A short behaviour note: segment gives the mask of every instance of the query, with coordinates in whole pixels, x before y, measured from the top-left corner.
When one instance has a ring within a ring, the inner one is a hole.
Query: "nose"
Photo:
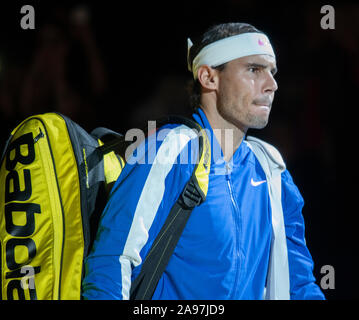
[[[271,72],[268,72],[267,75],[264,85],[263,89],[264,91],[264,93],[273,93],[278,89],[278,85]]]

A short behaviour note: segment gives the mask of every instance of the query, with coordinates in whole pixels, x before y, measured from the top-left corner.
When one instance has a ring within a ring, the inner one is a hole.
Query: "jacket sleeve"
[[[83,299],[110,300],[119,299],[128,300],[134,269],[140,266],[154,239],[160,230],[172,206],[175,202],[190,176],[193,166],[186,164],[185,157],[189,155],[186,147],[191,138],[185,134],[179,134],[178,126],[161,138],[151,142],[147,141],[136,150],[136,160],[130,159],[124,168],[113,188],[108,202],[101,217],[95,242],[89,255],[85,260],[85,276],[83,282]]]
[[[325,299],[324,295],[315,281],[316,280],[313,274],[313,270],[314,264],[310,253],[306,245],[305,236],[305,227],[302,212],[304,201],[289,172],[287,170],[282,173],[282,203],[286,233],[289,265],[290,281],[290,298],[294,300],[320,300]]]

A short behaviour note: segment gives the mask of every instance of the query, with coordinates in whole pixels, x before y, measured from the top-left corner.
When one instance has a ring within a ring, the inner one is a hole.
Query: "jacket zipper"
[[[236,252],[237,254],[236,265],[235,282],[230,296],[232,300],[234,295],[235,294],[238,282],[239,275],[239,271],[241,267],[240,250],[240,245],[239,240],[238,238],[241,233],[239,220],[240,212],[239,207],[235,199],[231,182],[229,168],[228,164],[226,162],[226,178],[230,196],[233,206],[235,210],[234,214],[233,214],[236,227],[236,235],[235,239],[236,245]]]

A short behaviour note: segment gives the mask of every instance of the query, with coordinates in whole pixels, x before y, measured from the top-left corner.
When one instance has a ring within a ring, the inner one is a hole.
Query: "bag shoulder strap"
[[[152,246],[143,263],[140,273],[131,285],[130,300],[150,300],[154,293],[158,283],[170,259],[189,218],[192,210],[204,200],[198,191],[198,187],[195,183],[192,176],[181,195],[172,208],[161,230],[157,236]]]

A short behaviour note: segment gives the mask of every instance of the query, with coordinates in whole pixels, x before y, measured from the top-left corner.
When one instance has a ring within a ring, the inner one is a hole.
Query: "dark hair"
[[[206,30],[202,36],[198,41],[193,42],[193,45],[190,50],[189,55],[189,62],[191,66],[194,59],[201,50],[204,47],[213,42],[232,36],[244,33],[248,33],[253,32],[264,33],[251,25],[246,23],[225,23],[221,24],[215,25]],[[200,105],[201,91],[201,86],[198,79],[194,80],[193,77],[188,86],[189,100],[191,106],[194,111]],[[225,68],[226,63],[225,63],[214,68],[221,71]]]

